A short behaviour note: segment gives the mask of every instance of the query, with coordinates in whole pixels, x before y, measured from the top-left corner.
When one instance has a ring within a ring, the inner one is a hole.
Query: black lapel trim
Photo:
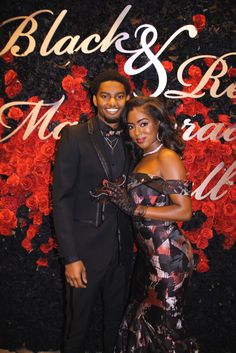
[[[96,140],[96,137],[94,133],[94,124],[91,118],[88,122],[88,132],[90,136],[91,140],[92,143],[95,149],[102,166],[108,179],[112,178],[111,177],[111,176],[108,165],[101,150],[99,145],[98,144]]]
[[[123,141],[124,150],[125,158],[123,171],[123,174],[127,175],[129,172],[130,163],[130,159],[127,147],[124,141],[124,138]]]

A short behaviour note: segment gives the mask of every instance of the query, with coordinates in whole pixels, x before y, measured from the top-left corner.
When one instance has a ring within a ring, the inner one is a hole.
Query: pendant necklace
[[[113,150],[114,150],[118,142],[119,138],[117,137],[112,140],[107,137],[104,137],[105,140],[109,147]]]
[[[163,145],[164,144],[160,144],[158,147],[153,150],[149,152],[144,153],[143,156],[144,157],[148,155],[154,154],[155,153],[159,151]]]

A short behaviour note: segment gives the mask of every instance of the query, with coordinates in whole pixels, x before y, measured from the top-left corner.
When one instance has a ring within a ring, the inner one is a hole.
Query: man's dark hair
[[[99,89],[100,84],[103,82],[110,81],[114,81],[119,82],[124,85],[126,93],[128,96],[130,94],[130,90],[131,90],[129,82],[127,78],[119,73],[119,72],[115,70],[109,69],[110,70],[106,70],[97,75],[93,81],[91,82],[90,87],[91,91],[93,95],[96,95]]]

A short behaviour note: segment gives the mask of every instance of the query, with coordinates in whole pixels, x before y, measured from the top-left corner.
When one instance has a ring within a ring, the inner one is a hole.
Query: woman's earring
[[[161,141],[159,137],[159,132],[157,132],[157,139],[160,143]]]

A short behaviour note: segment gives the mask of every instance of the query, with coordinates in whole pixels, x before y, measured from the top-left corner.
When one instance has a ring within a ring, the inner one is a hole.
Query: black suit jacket
[[[104,142],[99,129],[98,119],[97,117],[84,124],[64,128],[56,157],[54,171],[53,196],[53,214],[56,233],[59,244],[59,250],[61,255],[66,258],[70,258],[79,259],[83,261],[87,269],[101,269],[107,266],[111,258],[116,241],[119,236],[120,257],[121,261],[127,266],[131,260],[132,248],[132,229],[129,217],[124,214],[111,204],[106,205],[104,213],[104,222],[100,224],[100,212],[97,202],[90,196],[89,191],[94,189],[99,186],[104,178],[111,179],[111,172],[109,164],[105,156],[104,146]],[[124,174],[128,174],[130,170],[131,164],[126,150],[126,158],[124,170]],[[117,235],[118,228],[120,230]]]

